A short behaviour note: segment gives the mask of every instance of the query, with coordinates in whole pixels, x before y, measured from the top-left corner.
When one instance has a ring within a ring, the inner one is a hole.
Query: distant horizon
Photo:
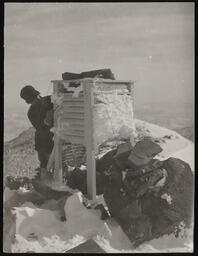
[[[24,105],[19,96],[20,90],[24,85],[31,84],[40,90],[42,94],[46,94],[50,86],[50,81],[56,79],[62,79],[61,74],[66,71],[73,72],[79,72],[109,67],[118,79],[137,80],[136,97],[137,102],[152,101],[163,101],[167,103],[175,101],[193,101],[194,95],[194,3],[167,2],[163,3],[43,3],[5,3],[5,12],[4,42],[5,48],[5,107],[11,105],[18,107]]]

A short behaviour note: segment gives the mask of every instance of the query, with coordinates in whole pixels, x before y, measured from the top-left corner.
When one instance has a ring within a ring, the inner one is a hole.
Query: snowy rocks
[[[101,157],[102,158],[96,160],[96,168],[97,172],[103,173],[108,170],[110,166],[114,163],[114,155],[116,154],[117,150],[118,149],[114,149],[109,151],[105,154]]]
[[[59,209],[60,214],[60,218],[62,221],[66,220],[66,217],[64,213],[64,205],[67,199],[72,194],[68,191],[57,191],[44,184],[44,183],[36,179],[35,180],[31,180],[29,179],[25,180],[28,184],[31,184],[32,188],[31,190],[27,190],[23,187],[17,187],[21,185],[22,185],[21,179],[17,178],[15,181],[15,178],[11,177],[8,184],[10,188],[16,187],[19,189],[15,190],[11,190],[15,192],[11,193],[10,194],[10,189],[7,187],[5,188],[4,193],[4,198],[8,198],[7,199],[4,204],[10,212],[13,207],[18,207],[27,202],[29,202],[39,207],[47,201],[52,200],[56,200],[56,207],[58,211]]]
[[[179,226],[182,221],[189,228],[192,218],[193,184],[193,176],[189,165],[183,161],[175,158],[170,158],[164,161],[153,158],[162,151],[161,147],[147,138],[139,142],[133,147],[126,142],[119,145],[117,148],[110,151],[97,160],[96,165],[97,173],[97,193],[103,193],[106,204],[110,213],[118,222],[134,246],[137,246],[144,242],[160,236],[177,232]],[[86,171],[76,170],[71,173],[75,182],[75,187],[86,193]],[[133,160],[129,162],[130,156],[139,157],[138,164],[135,158],[130,158]]]
[[[27,239],[27,241],[41,239],[44,231],[43,228],[50,230],[52,235],[54,231],[54,227],[49,227],[55,225],[54,223],[58,223],[60,229],[61,226],[60,221],[65,221],[67,217],[66,217],[64,209],[65,204],[69,196],[71,196],[71,193],[67,191],[57,191],[52,189],[44,184],[40,181],[36,180],[31,180],[27,178],[19,178],[9,177],[7,180],[5,189],[4,190],[4,250],[7,252],[11,252],[11,248],[16,236],[21,235],[25,239]],[[53,210],[49,204],[50,200],[54,200],[53,205]],[[32,186],[30,190],[26,189],[27,184]],[[37,213],[43,213],[43,215],[37,215]],[[56,215],[52,212],[57,211]],[[41,221],[42,225],[38,222]]]
[[[123,143],[119,145],[118,144],[117,151],[114,157],[115,159],[116,164],[121,168],[123,169],[127,168],[127,162],[126,160],[129,155],[130,155],[132,148],[132,146],[130,142],[125,142],[127,143]]]
[[[76,192],[78,193],[73,194],[67,201],[64,208],[65,209],[65,213],[67,216],[68,221],[66,223],[68,231],[73,235],[77,235],[75,234],[82,235],[88,237],[92,236],[96,234],[103,234],[103,236],[108,237],[110,236],[108,229],[105,225],[103,221],[99,218],[96,210],[86,208],[83,203],[83,196],[81,192]]]
[[[130,151],[132,150],[132,146],[130,142],[125,142],[127,143],[123,143],[119,145],[118,144],[117,151],[115,157],[115,158],[119,159],[125,157],[127,156],[125,155],[129,155]]]
[[[31,203],[27,203],[20,207],[19,207],[15,209],[16,219],[16,241],[18,241],[17,236],[21,236],[24,239],[29,242],[30,246],[33,243],[37,243],[39,242],[44,244],[49,240],[50,240],[56,235],[62,238],[62,240],[64,239],[64,235],[66,235],[66,231],[64,226],[62,222],[57,218],[53,211],[47,209],[43,209],[35,207]],[[22,248],[23,247],[23,243],[19,244]]]
[[[130,154],[128,158],[128,161],[132,168],[135,166],[136,167],[137,167],[148,164],[153,158],[155,155],[159,154],[162,150],[162,148],[156,143],[149,139],[146,138],[136,143],[136,145],[132,149]]]
[[[5,186],[10,188],[12,190],[16,190],[20,188],[21,187],[25,187],[29,188],[31,185],[31,180],[28,178],[24,176],[25,177],[14,177],[9,175],[9,176],[6,177],[5,182]]]
[[[146,241],[167,234],[175,233],[181,222],[185,223],[186,227],[189,227],[192,219],[193,185],[193,176],[189,165],[181,160],[174,158],[170,158],[165,161],[161,161],[152,158],[162,150],[159,146],[152,142],[144,141],[137,144],[137,152],[133,147],[129,154],[133,154],[135,151],[144,159],[151,158],[146,165],[143,160],[140,164],[134,161],[128,169],[122,169],[121,166],[116,165],[116,161],[114,161],[116,154],[111,155],[109,151],[107,160],[110,160],[108,171],[104,170],[109,174],[106,177],[106,184],[104,190],[104,198],[110,213],[118,222],[135,247]],[[122,161],[126,161],[128,152],[123,156]],[[123,170],[126,174],[123,176]],[[121,153],[116,156],[122,155]]]
[[[194,181],[193,174],[189,165],[185,162],[179,159],[175,158],[170,158],[165,161],[164,162],[164,167],[166,170],[168,174],[166,182],[161,191],[161,193],[162,197],[164,193],[167,193],[171,198],[171,203],[169,203],[169,206],[173,211],[178,212],[181,214],[181,218],[185,221],[186,225],[189,226],[191,222],[192,218],[193,200],[194,196],[193,191],[194,193]],[[169,201],[167,199],[167,198],[165,200]]]

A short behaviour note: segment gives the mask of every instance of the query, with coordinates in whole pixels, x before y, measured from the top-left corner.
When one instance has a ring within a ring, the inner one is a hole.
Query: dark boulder
[[[80,168],[76,168],[68,174],[67,180],[67,184],[70,188],[79,190],[84,194],[86,195],[87,193],[87,171],[85,170],[81,170]],[[103,194],[105,184],[105,174],[98,172],[96,172],[96,191],[97,195]]]
[[[119,188],[114,185],[110,184],[104,188],[104,198],[106,203],[108,207],[108,209],[112,217],[116,217],[119,215],[119,211],[125,208],[130,202],[130,197],[124,192],[122,188]]]
[[[121,145],[118,145],[116,153],[114,157],[116,165],[119,167],[120,167],[120,169],[124,170],[129,167],[127,159],[129,156],[133,148],[130,142],[128,140],[128,142],[120,144]]]
[[[144,139],[136,143],[136,144],[132,150],[128,158],[128,162],[129,164],[132,168],[137,167],[139,167],[148,164],[153,158],[155,156],[161,152],[162,150],[162,149],[159,145],[148,138],[144,138]]]
[[[102,173],[103,173],[109,169],[111,165],[112,165],[116,162],[115,161],[114,157],[117,151],[117,149],[113,149],[115,150],[111,150],[105,154],[99,159],[96,160],[96,171]]]
[[[152,232],[151,234],[152,225],[148,216],[142,214],[139,216],[135,218],[131,217],[128,216],[131,216],[126,214],[126,216],[121,218],[117,218],[117,219],[123,230],[130,240],[134,247],[136,247],[142,243],[152,238]]]
[[[188,227],[190,225],[192,217],[193,204],[194,198],[194,179],[192,171],[189,165],[185,162],[179,159],[174,158],[170,158],[165,161],[164,162],[164,167],[166,170],[168,174],[166,182],[161,191],[161,195],[164,193],[170,194],[171,198],[172,198],[172,202],[169,207],[173,210],[179,212],[182,216],[182,217]]]
[[[143,166],[148,170],[143,172],[139,169],[133,170],[129,170],[127,174],[122,182],[117,182],[120,180],[119,169],[114,168],[112,174],[113,180],[111,177],[108,183],[104,190],[104,197],[107,205],[112,216],[116,218],[118,222],[133,244],[137,246],[145,241],[160,237],[160,236],[173,233],[176,237],[180,231],[179,226],[183,221],[185,227],[189,227],[192,221],[193,197],[193,175],[189,165],[180,159],[170,158],[165,161],[153,161],[152,164]],[[136,172],[136,175],[129,175],[134,173],[132,172]]]
[[[76,189],[80,190],[83,194],[87,194],[87,189],[86,174],[86,170],[80,170],[79,168],[75,168],[73,171],[69,172],[67,179],[67,184],[70,188],[75,189]]]

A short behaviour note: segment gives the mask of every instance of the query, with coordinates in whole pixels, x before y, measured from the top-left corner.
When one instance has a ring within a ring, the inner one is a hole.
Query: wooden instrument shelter
[[[86,150],[87,185],[88,197],[93,200],[96,198],[96,165],[95,161],[96,143],[96,138],[97,126],[95,125],[94,109],[96,106],[96,96],[102,94],[110,94],[118,90],[122,93],[127,93],[131,98],[132,106],[133,104],[133,81],[121,81],[105,79],[91,78],[86,78],[78,80],[52,80],[53,85],[54,109],[54,126],[55,130],[54,135],[54,148],[55,166],[54,179],[59,185],[63,184],[62,157],[62,143],[66,142],[74,144],[80,144],[84,146]],[[62,134],[58,133],[61,129]]]

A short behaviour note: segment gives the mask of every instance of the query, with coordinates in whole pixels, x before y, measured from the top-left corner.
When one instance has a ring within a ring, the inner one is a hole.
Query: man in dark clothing
[[[35,149],[38,153],[38,158],[40,162],[40,165],[41,175],[47,165],[49,157],[52,151],[54,143],[53,140],[53,133],[49,131],[51,127],[47,125],[44,121],[46,117],[46,115],[48,111],[52,111],[53,107],[53,105],[51,102],[50,96],[41,97],[39,92],[29,85],[28,85],[21,89],[21,91],[20,96],[25,100],[27,104],[31,104],[27,114],[30,121],[33,126],[36,130],[35,135]]]

